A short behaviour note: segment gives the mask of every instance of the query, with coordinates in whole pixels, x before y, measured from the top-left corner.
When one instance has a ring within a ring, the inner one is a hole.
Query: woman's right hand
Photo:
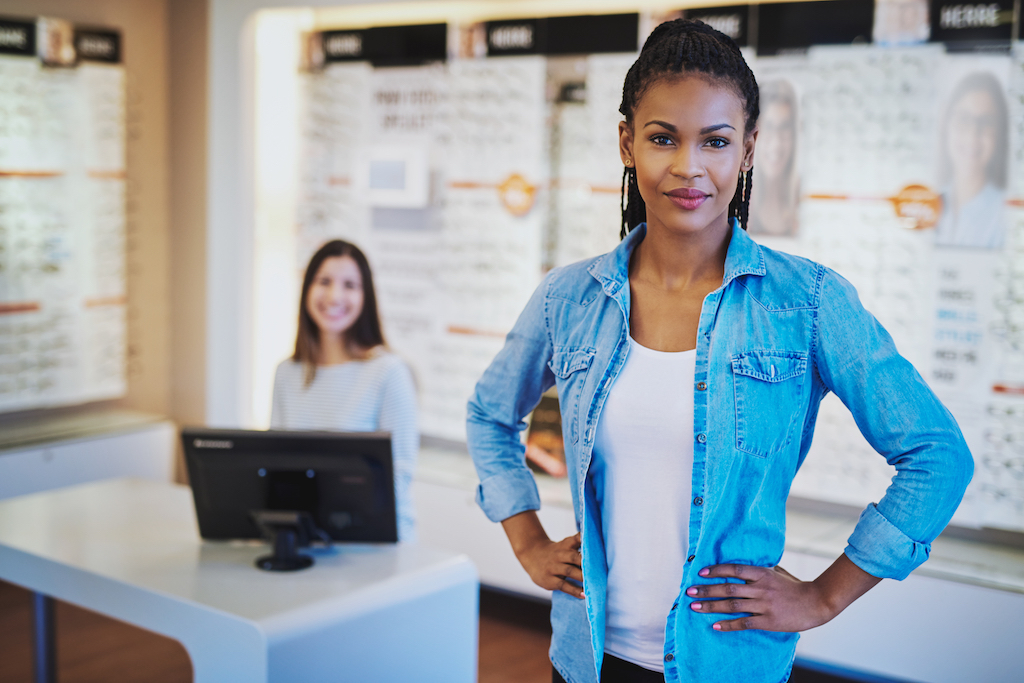
[[[535,511],[527,511],[506,519],[502,523],[517,558],[534,583],[547,590],[558,590],[582,600],[584,593],[581,585],[583,580],[581,546],[581,537],[579,533],[557,541],[550,540],[539,521]]]

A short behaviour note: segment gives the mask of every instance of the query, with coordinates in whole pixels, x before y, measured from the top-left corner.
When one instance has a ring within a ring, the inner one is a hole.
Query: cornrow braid
[[[646,206],[638,187],[635,167],[624,167],[621,208],[622,222],[620,232],[620,239],[624,238],[635,226],[646,220]]]
[[[619,110],[628,125],[632,127],[634,114],[641,98],[656,81],[666,76],[686,73],[703,75],[712,79],[725,81],[733,88],[744,103],[745,133],[753,130],[759,115],[759,92],[756,80],[735,42],[725,34],[699,21],[678,19],[660,24],[646,41],[638,58],[628,72],[624,82],[622,100]],[[622,238],[646,218],[646,208],[637,186],[635,169],[627,166],[623,176],[622,199]],[[747,227],[752,170],[749,170],[738,179],[736,192],[730,205],[730,216],[738,219],[743,230]]]
[[[729,211],[729,217],[738,219],[744,230],[746,229],[749,217],[749,213],[750,195],[752,186],[753,168],[741,172],[736,192],[730,204]]]

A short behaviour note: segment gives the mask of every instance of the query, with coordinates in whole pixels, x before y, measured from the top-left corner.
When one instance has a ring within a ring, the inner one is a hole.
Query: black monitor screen
[[[396,542],[397,534],[390,435],[385,433],[350,433],[222,430],[185,428],[182,437],[201,536],[213,540],[260,538],[261,534],[250,514],[259,510],[283,510],[308,512],[318,527],[336,541]]]

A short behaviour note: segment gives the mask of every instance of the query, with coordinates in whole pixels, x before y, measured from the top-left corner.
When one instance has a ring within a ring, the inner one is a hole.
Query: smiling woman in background
[[[357,246],[341,240],[333,240],[320,247],[306,268],[301,294],[298,329],[294,354],[279,365],[275,376],[271,425],[272,429],[350,431],[384,431],[391,432],[399,540],[414,540],[414,512],[410,490],[418,449],[416,393],[412,376],[404,362],[386,349],[377,309],[371,272],[366,257]]]

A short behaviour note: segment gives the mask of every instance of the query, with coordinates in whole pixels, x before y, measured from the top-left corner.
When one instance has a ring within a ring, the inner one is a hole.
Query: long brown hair
[[[307,386],[315,379],[316,368],[322,358],[322,350],[319,329],[307,310],[307,297],[318,271],[325,260],[337,257],[350,257],[357,265],[361,274],[363,293],[363,305],[361,313],[344,335],[346,345],[368,350],[378,346],[386,346],[379,318],[371,270],[365,255],[356,245],[343,240],[332,240],[323,245],[312,257],[305,271],[299,305],[298,327],[293,360],[305,365],[305,382]]]

